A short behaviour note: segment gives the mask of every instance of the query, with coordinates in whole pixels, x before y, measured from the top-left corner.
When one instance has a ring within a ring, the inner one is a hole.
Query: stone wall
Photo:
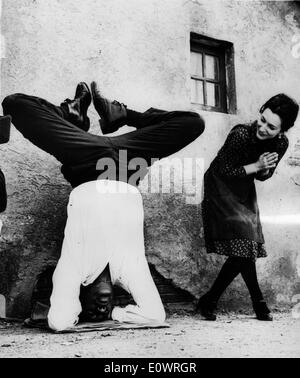
[[[1,99],[12,92],[23,92],[44,97],[55,103],[73,95],[77,82],[98,79],[105,95],[115,98],[142,112],[151,106],[167,109],[190,109],[201,112],[206,121],[206,133],[174,157],[178,158],[189,157],[202,159],[206,168],[222,144],[229,130],[234,124],[255,119],[260,104],[275,93],[284,92],[299,98],[299,93],[296,81],[300,74],[299,61],[291,55],[292,37],[299,32],[299,8],[293,3],[278,2],[174,0],[84,0],[3,0],[1,29],[6,41],[6,58],[2,60],[1,75]],[[28,313],[31,293],[36,275],[50,264],[54,264],[59,255],[66,215],[66,205],[71,188],[64,180],[55,159],[32,145],[13,128],[11,142],[1,148],[1,167],[6,174],[9,198],[8,210],[1,216],[5,225],[0,244],[0,294],[6,295],[9,316],[24,316]],[[216,256],[208,256],[205,252],[200,205],[200,199],[187,203],[185,194],[144,194],[146,222],[146,244],[149,261],[155,265],[157,270],[176,285],[197,296],[208,288],[224,260]],[[299,164],[295,164],[300,137],[299,120],[296,128],[290,132],[290,148],[273,179],[258,186],[258,194],[269,255],[267,260],[259,262],[259,272],[264,290],[272,304],[285,305],[290,303],[293,295],[300,293],[299,220],[300,213],[299,188]],[[189,72],[190,31],[234,43],[238,110],[236,115],[204,112],[190,105]],[[237,280],[225,295],[223,304],[231,308],[237,305],[248,306],[249,300],[242,280]],[[91,110],[92,132],[101,136],[95,111]],[[201,194],[201,179],[197,191]],[[141,189],[147,185],[143,181]]]

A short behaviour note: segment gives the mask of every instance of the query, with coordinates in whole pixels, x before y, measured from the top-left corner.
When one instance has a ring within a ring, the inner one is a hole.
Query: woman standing
[[[204,184],[203,219],[206,245],[208,253],[215,253],[228,256],[228,257],[210,291],[198,300],[197,310],[208,320],[216,320],[215,310],[219,299],[231,282],[241,273],[250,293],[257,319],[271,321],[273,319],[265,301],[257,280],[256,259],[267,256],[264,245],[264,241],[257,202],[254,179],[265,181],[272,176],[279,162],[288,148],[288,140],[284,133],[293,126],[298,114],[299,106],[294,100],[283,94],[272,97],[261,109],[259,119],[252,124],[238,125],[231,130],[225,143],[205,175]]]

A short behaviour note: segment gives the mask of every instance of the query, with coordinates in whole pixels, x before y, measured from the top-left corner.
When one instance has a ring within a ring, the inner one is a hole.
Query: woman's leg
[[[241,273],[243,278],[246,284],[253,302],[259,302],[263,300],[263,295],[259,286],[257,275],[256,266],[256,262],[250,259],[244,259],[243,264],[242,262]]]
[[[254,309],[259,320],[271,321],[273,320],[271,312],[267,306],[266,302],[265,302],[258,282],[256,266],[256,262],[250,259],[244,259],[241,269],[241,273],[249,291],[252,301]]]
[[[209,296],[214,302],[218,302],[220,298],[223,293],[232,282],[239,274],[241,271],[242,258],[236,257],[229,257],[224,264],[217,278],[209,292]]]
[[[219,274],[210,291],[200,299],[197,307],[197,311],[200,311],[204,316],[210,320],[215,320],[216,318],[214,311],[221,296],[226,289],[239,273],[241,273],[249,291],[253,304],[254,309],[259,320],[272,320],[272,317],[263,297],[258,281],[255,261],[247,258],[239,257],[229,257],[223,266]]]
[[[202,297],[200,299],[197,306],[196,311],[201,313],[206,319],[211,320],[216,320],[215,310],[218,302],[221,296],[227,288],[231,283],[238,275],[241,272],[242,258],[236,257],[229,257],[224,264],[218,276],[209,292]]]

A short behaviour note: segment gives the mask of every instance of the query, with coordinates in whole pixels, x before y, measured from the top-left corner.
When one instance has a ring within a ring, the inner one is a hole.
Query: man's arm
[[[51,329],[58,332],[74,327],[77,324],[79,316],[82,310],[81,304],[79,299],[81,283],[81,277],[78,271],[78,267],[74,262],[66,256],[62,256],[59,261],[53,276],[53,290],[50,301],[51,305],[48,317],[48,324]]]
[[[142,230],[134,227],[136,232],[135,237],[136,240],[131,240],[131,251],[125,260],[122,257],[122,250],[119,260],[113,259],[110,264],[112,269],[122,273],[119,276],[119,283],[127,292],[131,294],[136,305],[129,305],[123,308],[119,307],[114,307],[112,314],[112,319],[119,322],[142,323],[165,323],[166,315],[162,301],[149,269],[149,266],[144,253]],[[136,252],[132,254],[132,250],[136,250]],[[126,230],[129,231],[130,227]]]

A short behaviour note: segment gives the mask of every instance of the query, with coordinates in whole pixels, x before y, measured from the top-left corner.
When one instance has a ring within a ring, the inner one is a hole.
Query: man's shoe
[[[209,298],[208,293],[200,298],[196,307],[196,313],[200,313],[206,320],[212,321],[216,321],[217,317],[215,313],[216,308],[217,306],[217,302],[213,301]]]
[[[271,314],[271,312],[267,306],[266,302],[264,301],[260,301],[258,302],[253,302],[253,307],[256,314],[257,319],[261,321],[273,321],[273,317]]]
[[[91,103],[92,99],[90,90],[87,84],[82,82],[77,85],[74,101],[66,98],[65,103],[68,109],[70,121],[71,122],[83,130],[88,131],[90,127],[90,121],[87,115],[88,109]]]
[[[99,123],[103,134],[109,134],[114,132],[118,130],[122,126],[126,124],[127,113],[126,106],[116,101],[111,101],[103,97],[100,93],[97,87],[97,82],[91,82],[91,88],[94,106],[100,117]]]

